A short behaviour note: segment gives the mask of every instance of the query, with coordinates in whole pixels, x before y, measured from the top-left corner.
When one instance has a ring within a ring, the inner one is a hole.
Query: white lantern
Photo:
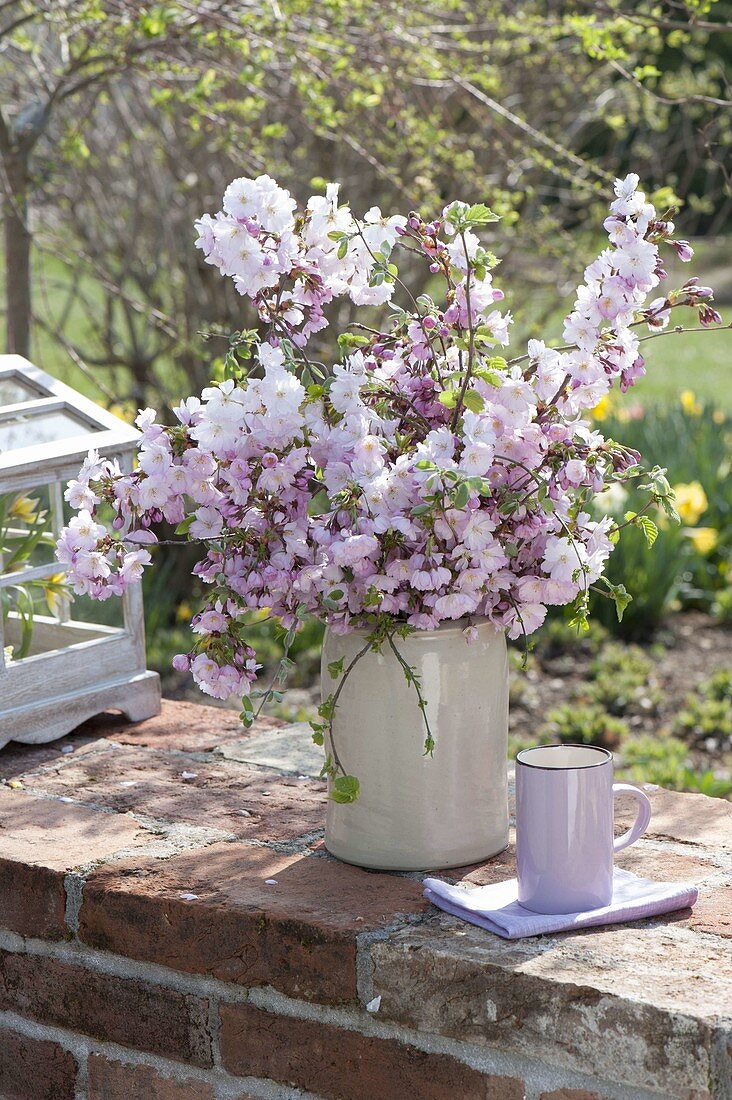
[[[17,355],[0,355],[0,702],[0,747],[11,740],[35,744],[57,739],[88,718],[110,707],[136,721],[160,712],[160,687],[158,674],[146,670],[141,584],[132,585],[122,598],[95,605],[85,597],[71,599],[60,581],[60,567],[54,558],[54,543],[64,522],[63,492],[66,482],[75,476],[90,447],[106,457],[117,457],[123,469],[131,469],[138,431]]]

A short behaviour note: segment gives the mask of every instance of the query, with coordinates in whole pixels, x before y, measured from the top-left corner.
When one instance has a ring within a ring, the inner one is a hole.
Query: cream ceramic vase
[[[396,643],[400,653],[419,675],[436,746],[432,757],[424,755],[425,730],[414,687],[407,684],[402,668],[387,644],[381,654],[369,652],[358,662],[342,689],[334,719],[334,739],[343,768],[360,780],[360,798],[346,805],[328,801],[325,845],[332,854],[347,862],[371,868],[394,870],[422,870],[455,867],[483,860],[503,850],[508,844],[507,776],[508,666],[505,636],[486,621],[477,624],[477,640],[468,645],[463,632],[466,622],[451,622],[429,631],[418,631]],[[344,657],[344,668],[364,645],[365,631],[337,636],[327,631],[322,654],[322,694],[326,698],[338,684],[328,673],[328,664]]]

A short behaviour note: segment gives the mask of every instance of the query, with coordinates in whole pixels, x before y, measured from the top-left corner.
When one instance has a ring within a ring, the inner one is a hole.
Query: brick
[[[88,1060],[88,1100],[214,1100],[215,1094],[212,1086],[191,1077],[175,1078],[164,1076],[151,1067],[144,1065],[132,1065],[109,1059],[100,1054],[91,1054]]]
[[[187,759],[174,752],[114,746],[82,757],[57,770],[42,769],[25,775],[25,782],[34,789],[56,797],[72,797],[79,802],[90,802],[122,813],[131,812],[168,822],[180,822],[217,828],[243,838],[286,841],[323,828],[325,821],[326,791],[324,782],[280,776],[239,763],[212,758],[211,762]],[[185,780],[181,777],[184,772],[195,777]]]
[[[33,956],[0,951],[0,1009],[12,1011],[47,1025],[64,1027],[101,1039],[205,1067],[212,1065],[211,1044],[207,1029],[208,1001],[142,982],[104,974],[42,956]]]
[[[84,723],[75,731],[74,737],[85,736],[101,737],[127,744],[192,752],[210,751],[221,744],[244,737],[247,733],[238,716],[238,712],[222,707],[163,699],[161,714],[139,723],[131,723],[118,714],[107,712]],[[248,732],[254,734],[283,724],[279,719],[263,716],[256,720]]]
[[[61,939],[66,935],[65,914],[66,899],[63,874],[49,867],[29,865],[0,857],[0,927],[25,935],[54,940]]]
[[[5,1100],[74,1100],[77,1064],[72,1055],[55,1042],[30,1038],[4,1028],[0,1033],[0,1096]]]
[[[372,873],[316,855],[281,855],[269,849],[231,842],[218,844],[163,860],[114,864],[92,873],[85,884],[78,935],[87,944],[123,955],[248,985],[270,984],[290,995],[325,1001],[347,1001],[356,998],[356,937],[363,932],[387,927],[400,914],[423,913],[426,906],[419,883],[386,874]],[[195,900],[182,900],[181,893],[197,895]]]
[[[524,1100],[523,1082],[513,1077],[485,1075],[448,1055],[427,1053],[394,1040],[369,1037],[327,1024],[277,1015],[246,1005],[222,1005],[220,1038],[222,1063],[234,1075],[266,1077],[283,1084],[308,1090],[328,1100],[401,1100],[405,1097],[419,1096],[421,1100],[443,1100],[448,1095],[466,1100]]]
[[[508,942],[445,915],[392,934],[387,940],[371,944],[373,994],[382,996],[378,1018],[465,1041],[493,1044],[513,1053],[674,1098],[706,1097],[717,1049],[724,1036],[724,1020],[732,1014],[732,995],[727,944],[660,920]]]
[[[133,820],[55,801],[37,798],[22,791],[0,790],[0,926],[27,935],[56,939],[65,936],[64,912],[65,908],[64,873],[86,863],[147,842],[147,836]]]
[[[547,1092],[541,1093],[539,1100],[602,1100],[599,1094],[582,1089],[562,1088]]]
[[[695,931],[708,933],[726,938],[732,938],[732,886],[721,886],[701,890],[698,901],[686,921],[687,925]]]
[[[37,797],[22,791],[0,790],[0,858],[47,867],[64,872],[134,846],[143,845],[147,842],[147,833],[132,819],[108,814],[85,807]]]
[[[28,745],[11,742],[0,749],[0,781],[22,777],[26,771],[36,770],[40,765],[67,760],[67,756],[62,750],[71,748],[74,752],[79,753],[95,748],[100,741],[91,734],[66,736],[48,744],[40,745]]]

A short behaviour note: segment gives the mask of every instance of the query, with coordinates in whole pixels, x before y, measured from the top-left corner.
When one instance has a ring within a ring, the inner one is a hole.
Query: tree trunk
[[[4,162],[7,189],[3,201],[3,211],[5,246],[5,284],[7,331],[6,342],[8,351],[29,357],[30,347],[31,303],[31,237],[28,225],[27,195],[29,184],[29,156],[25,150],[12,150],[5,155]]]

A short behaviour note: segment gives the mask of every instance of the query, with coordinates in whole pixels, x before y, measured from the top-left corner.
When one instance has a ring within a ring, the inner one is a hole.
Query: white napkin
[[[698,900],[698,889],[694,885],[682,883],[657,883],[615,867],[613,882],[613,898],[608,906],[579,913],[544,915],[532,912],[518,904],[518,885],[516,879],[479,887],[454,886],[438,879],[426,878],[423,882],[425,897],[442,910],[507,939],[512,939],[592,926],[636,920],[691,906]]]

